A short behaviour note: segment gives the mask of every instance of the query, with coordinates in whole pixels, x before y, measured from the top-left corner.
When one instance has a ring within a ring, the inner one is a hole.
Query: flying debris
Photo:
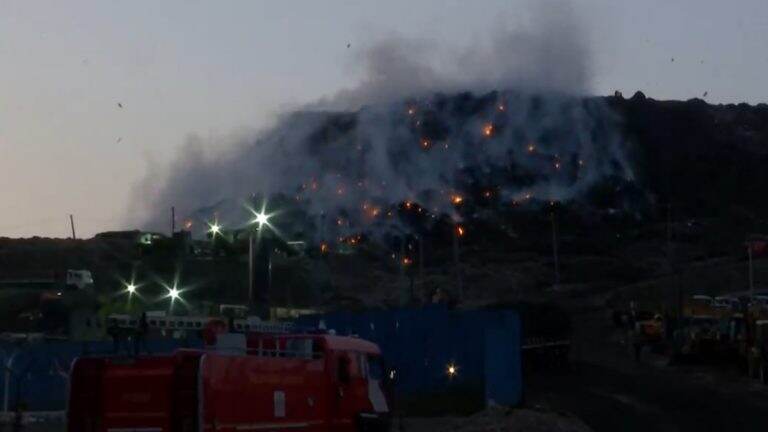
[[[351,47],[351,43],[347,43],[347,48],[349,49]]]
[[[118,102],[117,105],[119,108],[123,108],[123,106],[121,102]]]
[[[708,95],[708,91],[706,91],[703,93],[703,96],[705,99]]]

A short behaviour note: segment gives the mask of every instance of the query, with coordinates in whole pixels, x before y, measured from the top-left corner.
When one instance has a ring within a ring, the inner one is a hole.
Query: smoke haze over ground
[[[138,223],[155,230],[167,226],[169,205],[175,205],[180,218],[188,218],[199,227],[214,217],[230,226],[243,224],[248,218],[241,205],[252,196],[283,194],[312,214],[326,214],[351,233],[392,224],[384,221],[387,206],[414,201],[430,213],[451,215],[469,188],[511,203],[576,199],[599,180],[608,177],[631,178],[614,114],[599,100],[580,97],[589,91],[589,53],[577,21],[562,2],[543,2],[534,7],[534,17],[526,28],[498,31],[485,44],[477,44],[470,50],[455,50],[425,41],[410,41],[395,37],[375,44],[359,53],[364,74],[358,85],[297,111],[283,114],[274,127],[260,133],[228,138],[207,148],[199,137],[192,137],[167,171],[155,166],[136,190],[136,202],[146,203],[146,219]]]

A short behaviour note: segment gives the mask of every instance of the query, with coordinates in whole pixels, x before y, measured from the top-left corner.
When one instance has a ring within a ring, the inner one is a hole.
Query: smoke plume
[[[397,225],[391,213],[392,205],[405,205],[428,215],[458,215],[457,208],[470,199],[492,199],[516,205],[580,198],[593,184],[607,177],[631,178],[614,114],[599,100],[582,97],[589,89],[589,55],[581,29],[567,9],[542,6],[529,26],[521,30],[499,31],[487,43],[477,43],[470,49],[451,49],[425,42],[392,38],[373,45],[360,54],[363,77],[358,85],[297,111],[283,114],[274,127],[252,136],[240,136],[217,143],[216,152],[206,152],[199,138],[192,137],[164,176],[149,175],[135,191],[147,204],[144,227],[155,228],[167,225],[167,207],[170,202],[197,227],[214,218],[232,226],[247,220],[242,204],[256,196],[270,198],[278,197],[310,215],[320,215],[340,233],[364,232]]]

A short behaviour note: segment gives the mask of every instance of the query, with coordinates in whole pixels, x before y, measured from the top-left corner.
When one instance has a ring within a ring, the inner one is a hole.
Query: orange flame
[[[456,232],[459,237],[461,237],[465,235],[465,230],[461,225],[457,225],[456,228]]]
[[[482,131],[484,136],[488,137],[492,136],[494,131],[494,127],[493,124],[489,123],[485,124]]]
[[[455,205],[459,205],[463,202],[464,198],[462,196],[458,195],[454,195],[452,196],[451,197],[451,202]]]

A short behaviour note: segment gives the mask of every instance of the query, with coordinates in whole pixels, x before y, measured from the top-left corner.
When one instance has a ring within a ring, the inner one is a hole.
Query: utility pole
[[[73,215],[71,213],[69,216],[70,220],[72,235],[72,239],[75,240],[76,240],[75,226],[74,223]]]
[[[750,299],[754,299],[754,277],[753,260],[752,245],[749,241],[747,244],[748,254],[748,263],[749,279]]]
[[[424,253],[423,236],[419,235],[418,239],[419,257],[419,280],[423,287],[424,281]]]
[[[175,206],[172,206],[171,209],[171,237],[173,237],[173,235],[175,232]]]
[[[456,275],[457,281],[458,292],[459,300],[463,302],[464,295],[463,278],[461,265],[460,260],[460,248],[459,239],[463,234],[463,228],[459,224],[455,224],[453,235],[453,251],[454,267]]]
[[[559,255],[558,252],[557,226],[555,213],[554,210],[551,214],[552,238],[552,242],[554,265],[554,270],[555,276],[553,289],[557,290],[558,289],[560,282]]]

